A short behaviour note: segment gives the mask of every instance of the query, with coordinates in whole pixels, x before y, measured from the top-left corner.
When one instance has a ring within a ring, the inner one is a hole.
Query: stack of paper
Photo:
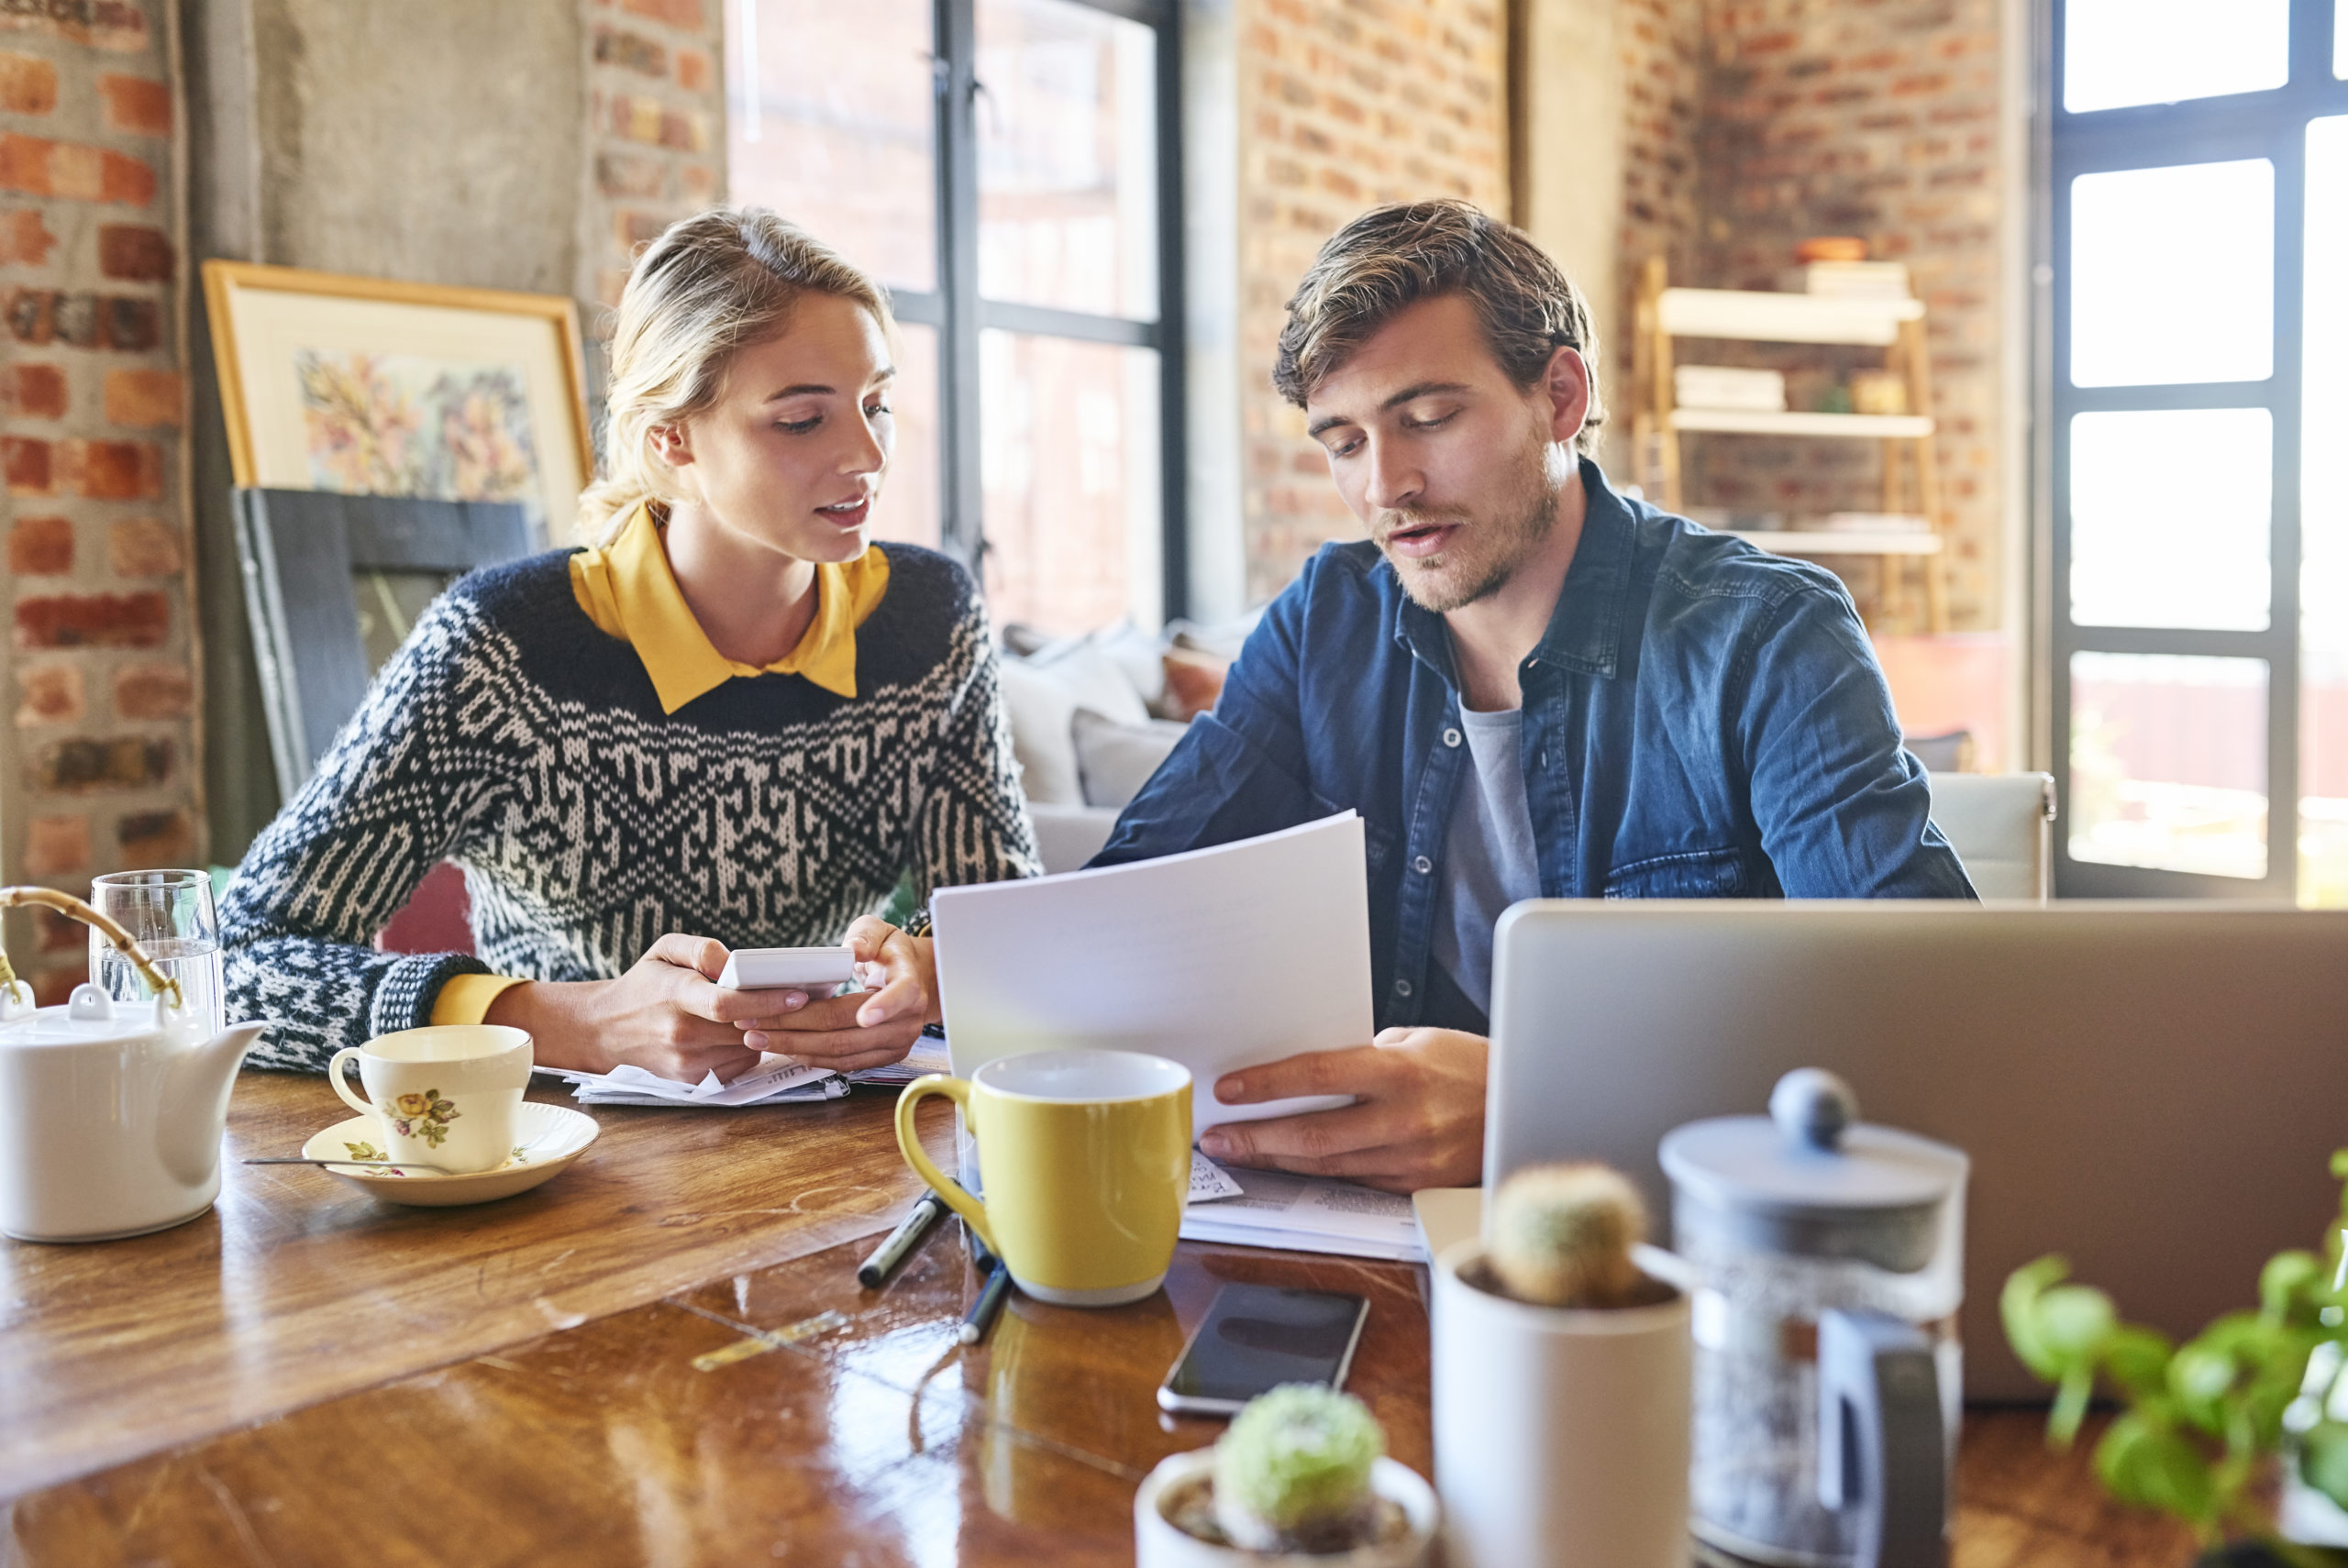
[[[1220,1167],[1194,1152],[1190,1200],[1180,1232],[1183,1240],[1275,1248],[1397,1261],[1425,1261],[1427,1251],[1409,1198],[1347,1182],[1260,1170]]]
[[[624,1065],[606,1075],[542,1068],[572,1083],[576,1099],[582,1104],[707,1107],[729,1107],[818,1101],[840,1098],[848,1092],[847,1081],[829,1070],[805,1066],[792,1058],[768,1054],[759,1067],[726,1085],[710,1072],[697,1085],[663,1077],[632,1065]]]
[[[1280,832],[1142,862],[1036,878],[938,889],[932,898],[938,975],[955,1069],[966,1077],[999,1055],[1073,1046],[1138,1051],[1172,1058],[1192,1073],[1194,1135],[1218,1124],[1345,1106],[1350,1097],[1308,1096],[1247,1105],[1224,1105],[1212,1087],[1226,1072],[1301,1054],[1368,1044],[1374,1035],[1364,826],[1353,812]]]

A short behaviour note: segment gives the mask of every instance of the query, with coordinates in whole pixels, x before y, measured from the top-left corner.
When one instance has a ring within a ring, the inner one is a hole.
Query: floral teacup
[[[436,1165],[458,1174],[493,1170],[510,1157],[515,1144],[515,1119],[533,1066],[533,1039],[525,1030],[495,1025],[441,1025],[398,1032],[337,1052],[328,1067],[329,1081],[346,1103],[380,1122],[391,1160]],[[358,1061],[365,1099],[351,1091],[343,1066],[352,1057]]]

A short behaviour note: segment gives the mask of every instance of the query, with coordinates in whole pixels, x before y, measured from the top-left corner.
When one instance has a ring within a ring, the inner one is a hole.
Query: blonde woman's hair
[[[578,522],[581,537],[608,546],[642,502],[672,501],[669,467],[653,450],[654,431],[687,421],[714,405],[734,352],[779,330],[797,301],[809,292],[835,295],[862,305],[892,337],[894,327],[886,295],[871,278],[799,226],[764,207],[719,207],[674,223],[638,255],[622,295],[611,340],[602,477],[581,493]]]
[[[1388,321],[1421,300],[1451,294],[1467,297],[1476,311],[1490,351],[1519,388],[1529,389],[1540,380],[1556,348],[1570,347],[1580,352],[1589,376],[1589,404],[1576,448],[1595,457],[1605,415],[1598,378],[1598,344],[1588,302],[1557,265],[1528,235],[1461,200],[1446,198],[1379,206],[1357,216],[1325,242],[1290,303],[1273,371],[1274,389],[1296,406]]]

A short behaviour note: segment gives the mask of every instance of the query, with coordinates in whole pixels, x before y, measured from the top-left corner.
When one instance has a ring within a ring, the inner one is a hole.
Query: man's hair
[[[1604,414],[1597,377],[1598,347],[1587,300],[1528,235],[1458,199],[1387,204],[1362,214],[1326,241],[1290,302],[1273,373],[1274,387],[1289,402],[1302,408],[1311,392],[1396,315],[1420,301],[1456,293],[1476,309],[1489,349],[1513,383],[1527,390],[1540,380],[1557,347],[1578,349],[1589,372],[1590,403],[1576,449],[1594,456]]]

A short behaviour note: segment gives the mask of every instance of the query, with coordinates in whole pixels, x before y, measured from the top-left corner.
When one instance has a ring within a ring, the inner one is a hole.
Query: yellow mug
[[[1021,1292],[1049,1304],[1111,1307],[1140,1299],[1159,1288],[1170,1263],[1188,1193],[1191,1155],[1191,1074],[1178,1063],[1141,1053],[1069,1048],[997,1057],[965,1079],[933,1074],[906,1086],[896,1110],[896,1132],[901,1150],[914,1170],[1005,1264]],[[936,1168],[921,1147],[913,1119],[918,1101],[942,1094],[959,1104],[976,1139],[983,1203]]]

